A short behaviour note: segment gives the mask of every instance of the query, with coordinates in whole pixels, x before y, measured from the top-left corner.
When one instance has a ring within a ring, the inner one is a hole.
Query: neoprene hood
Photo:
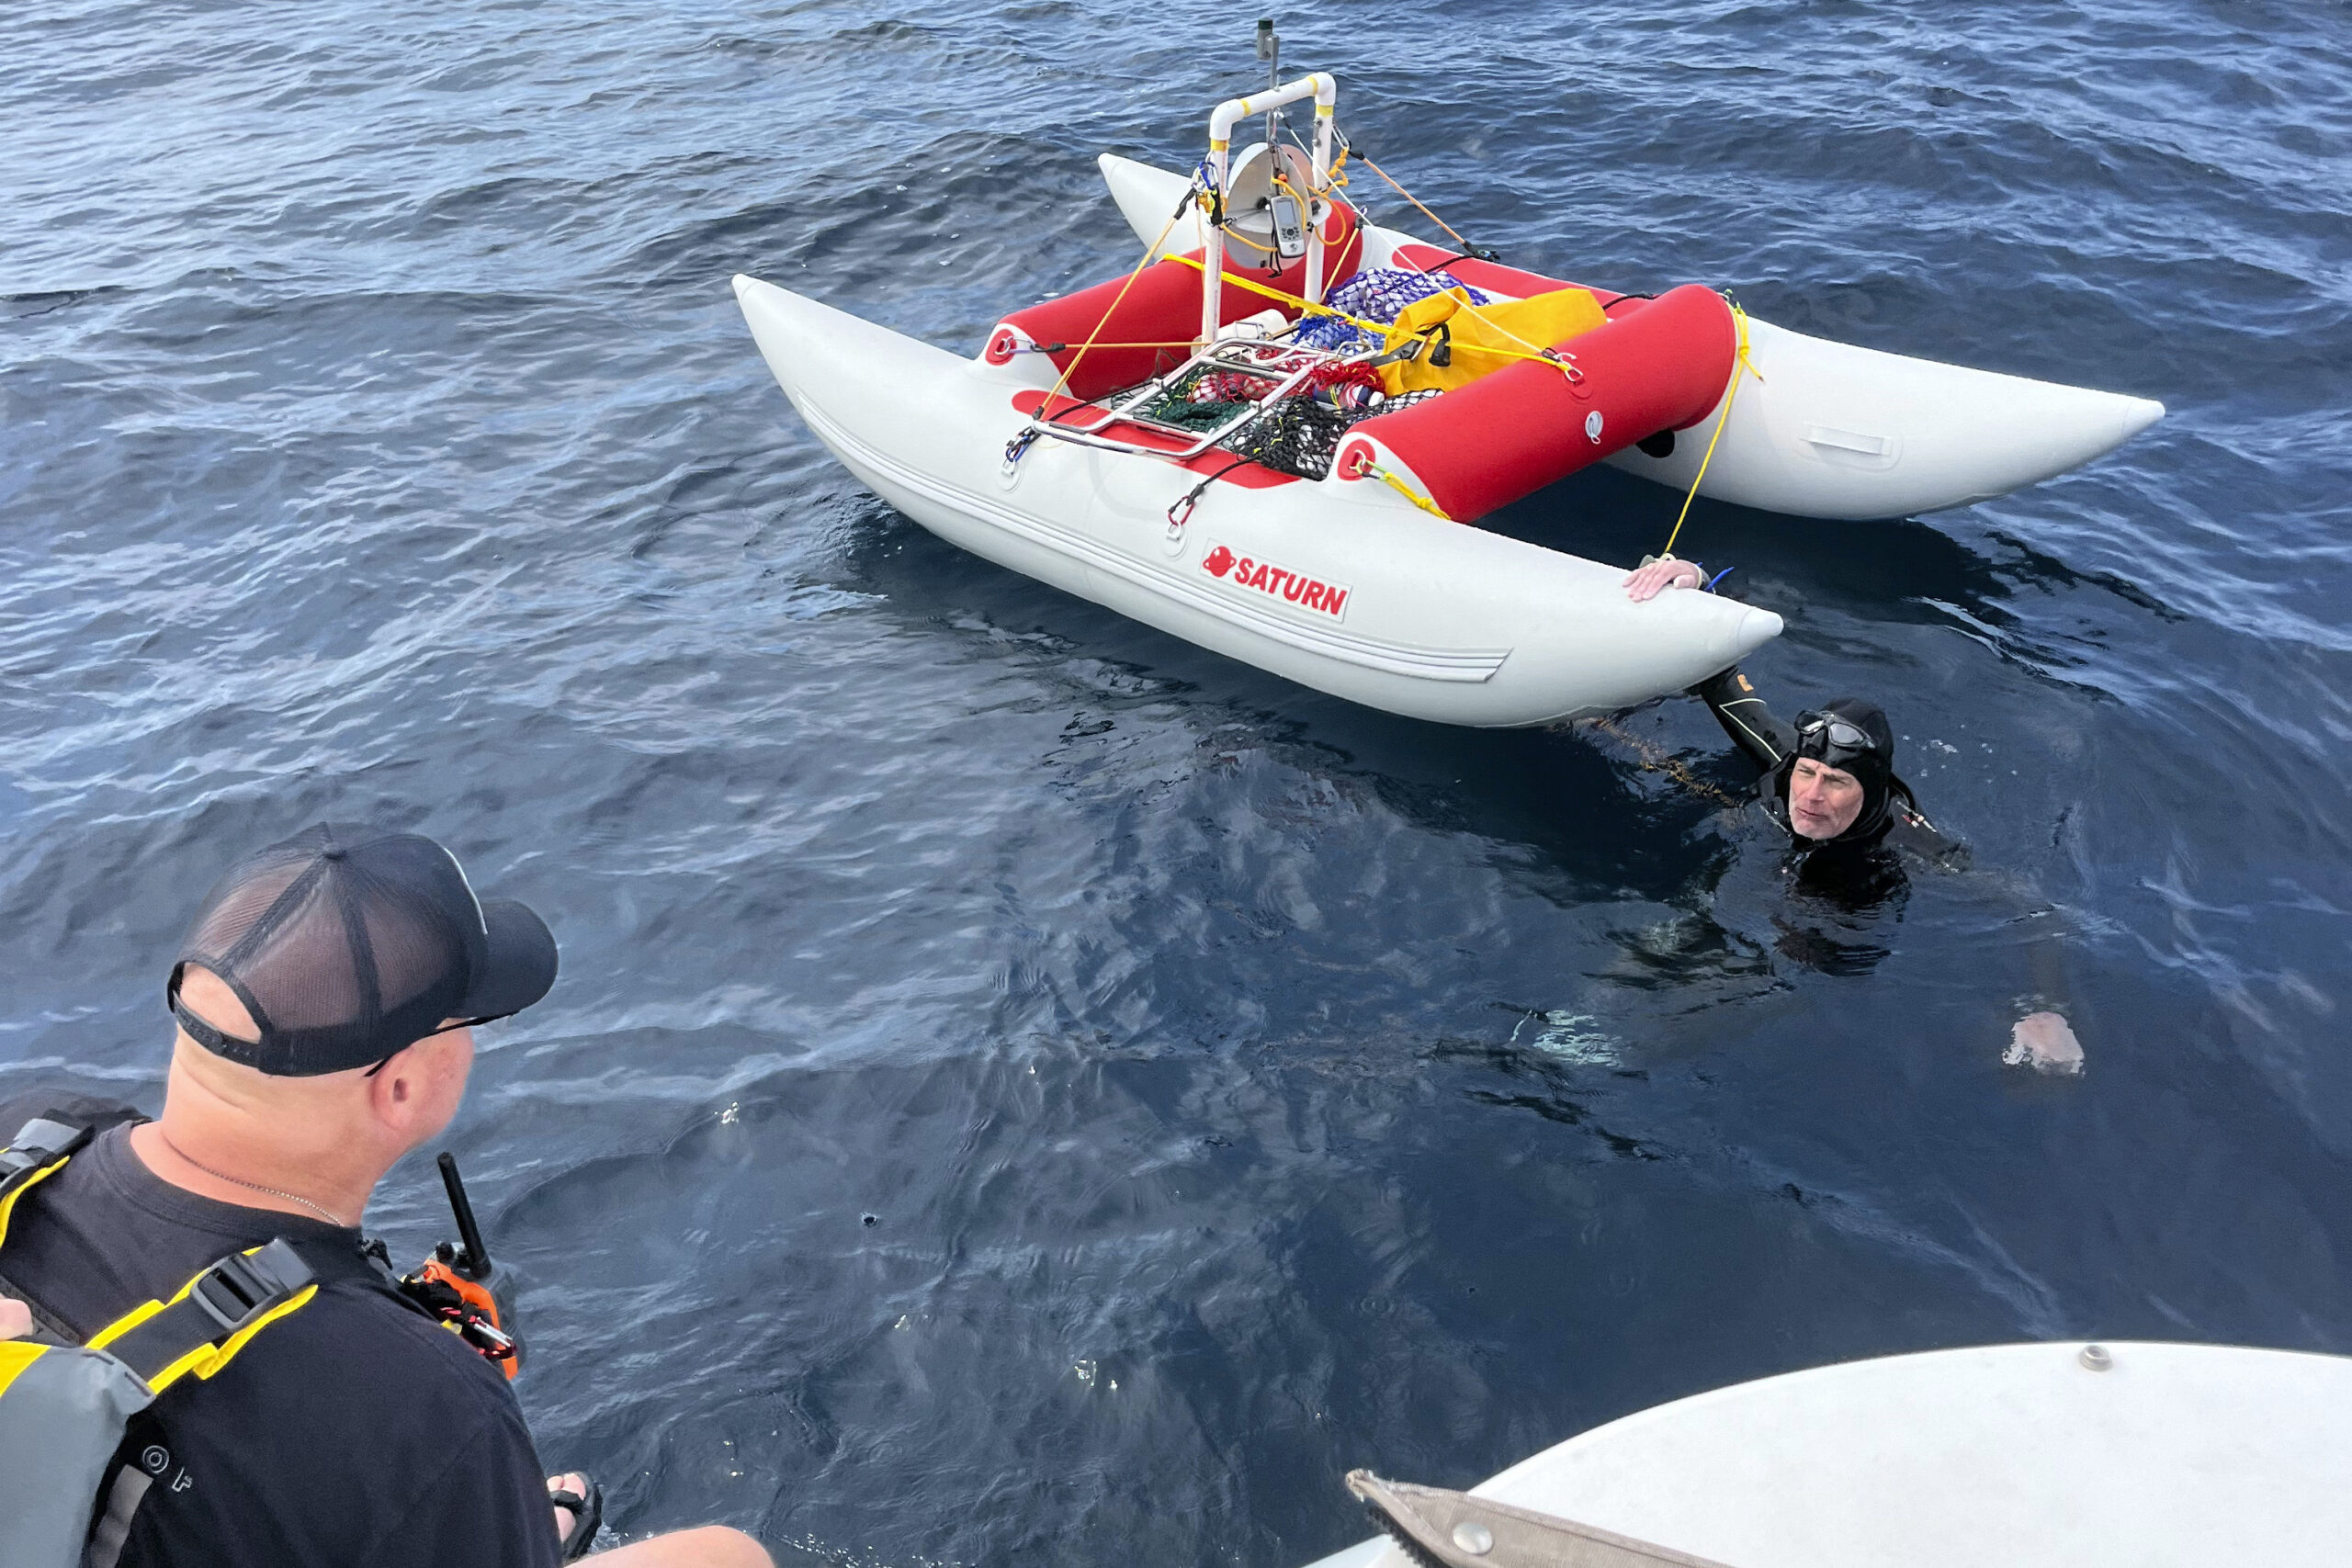
[[[1802,734],[1803,715],[1800,718],[1801,737],[1798,749],[1784,759],[1777,773],[1775,787],[1785,812],[1790,775],[1799,756],[1809,756],[1853,775],[1865,790],[1863,805],[1853,824],[1829,843],[1854,843],[1871,840],[1883,834],[1890,823],[1894,771],[1894,739],[1883,711],[1877,705],[1860,698],[1839,697],[1821,705],[1817,713],[1843,720],[1866,733],[1871,743],[1868,749],[1849,749],[1812,742]]]

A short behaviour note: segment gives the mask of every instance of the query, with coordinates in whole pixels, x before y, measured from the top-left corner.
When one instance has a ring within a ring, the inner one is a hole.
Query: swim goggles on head
[[[1800,754],[1828,761],[1831,752],[1874,754],[1878,747],[1867,730],[1835,714],[1813,711],[1799,716],[1794,725]]]

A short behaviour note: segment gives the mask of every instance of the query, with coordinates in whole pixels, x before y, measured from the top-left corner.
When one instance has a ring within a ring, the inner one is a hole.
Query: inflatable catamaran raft
[[[1844,346],[1770,326],[1695,284],[1652,297],[1588,289],[1367,223],[1346,198],[1334,80],[1320,73],[1215,107],[1206,156],[1191,177],[1107,155],[1100,161],[1115,201],[1148,248],[1134,272],[1004,316],[976,357],[964,359],[746,276],[734,288],[763,356],[810,430],[875,493],[951,543],[1182,637],[1325,692],[1405,716],[1474,726],[1525,726],[1611,711],[1702,681],[1779,634],[1780,617],[1709,593],[1670,592],[1636,605],[1622,591],[1624,570],[1470,526],[1494,509],[1602,460],[1679,490],[1777,512],[1844,519],[1884,518],[1968,503],[2047,478],[2106,453],[2162,415],[2159,403]],[[1313,101],[1311,145],[1278,134],[1279,110]],[[1235,128],[1262,113],[1269,139],[1232,155]]]

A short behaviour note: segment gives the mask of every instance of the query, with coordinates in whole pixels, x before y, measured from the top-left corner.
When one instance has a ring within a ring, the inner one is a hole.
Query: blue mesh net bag
[[[1402,269],[1374,269],[1362,272],[1330,291],[1325,300],[1333,309],[1364,320],[1391,323],[1405,307],[1450,288],[1464,288],[1472,305],[1488,304],[1488,296],[1443,271],[1431,274]],[[1295,344],[1331,351],[1345,350],[1379,342],[1369,333],[1343,320],[1317,315],[1304,322],[1292,336]]]

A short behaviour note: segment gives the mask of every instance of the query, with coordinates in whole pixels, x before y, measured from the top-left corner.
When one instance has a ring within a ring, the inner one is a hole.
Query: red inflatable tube
[[[991,333],[984,356],[991,364],[1006,364],[1017,349],[1013,328],[1039,345],[1063,344],[1049,355],[1059,371],[1078,366],[1066,389],[1078,398],[1091,400],[1139,383],[1182,362],[1200,330],[1202,275],[1199,267],[1164,259],[1143,271],[1121,299],[1125,276],[1007,315]],[[1361,255],[1362,241],[1352,210],[1338,206],[1327,221],[1327,290],[1353,275]],[[1289,295],[1301,295],[1306,282],[1304,258],[1272,276],[1248,265],[1256,253],[1237,256],[1228,249],[1225,271]],[[1228,322],[1273,308],[1295,319],[1295,310],[1228,282],[1222,292],[1220,321]],[[1091,336],[1098,342],[1079,359],[1079,350]],[[1113,347],[1118,344],[1179,345]]]
[[[1727,388],[1737,353],[1736,327],[1726,301],[1704,287],[1686,284],[1642,308],[1558,346],[1573,361],[1574,377],[1549,364],[1522,360],[1412,408],[1363,421],[1348,434],[1376,439],[1413,470],[1438,506],[1456,521],[1470,522],[1660,431],[1685,428],[1707,417]],[[1371,449],[1344,446],[1334,467],[1344,475],[1358,475]]]

